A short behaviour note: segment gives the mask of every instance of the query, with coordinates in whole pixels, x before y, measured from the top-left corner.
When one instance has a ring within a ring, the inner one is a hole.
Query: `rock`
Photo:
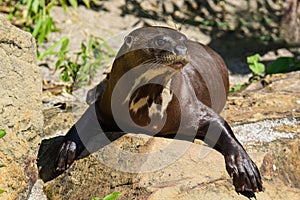
[[[176,148],[188,147],[187,151],[178,151],[181,153],[178,159],[176,152],[165,155],[164,148],[174,142],[174,140],[159,138],[154,138],[147,136],[130,134],[124,136],[118,140],[86,158],[79,160],[66,172],[57,178],[45,184],[45,189],[46,193],[56,199],[73,199],[80,196],[80,199],[89,199],[93,196],[103,197],[112,192],[122,192],[120,199],[158,199],[170,197],[171,193],[177,195],[200,185],[212,184],[219,181],[227,183],[235,196],[234,189],[229,177],[226,173],[223,156],[210,148],[204,146],[181,141],[176,141]],[[156,153],[162,151],[161,156],[153,157],[152,153]],[[134,162],[130,153],[139,155]],[[165,166],[161,166],[160,163],[165,163]],[[144,156],[149,152],[148,156]]]
[[[163,6],[163,8],[167,14],[170,14],[174,12],[174,3],[169,1],[165,1],[167,2],[164,2],[162,6]]]
[[[243,124],[251,122],[255,122],[267,119],[281,118],[290,117],[296,118],[300,117],[300,104],[296,102],[300,101],[300,91],[299,87],[300,81],[300,71],[284,74],[277,74],[267,77],[265,81],[270,84],[263,88],[261,87],[252,87],[251,85],[245,90],[238,93],[234,93],[229,96],[227,104],[222,114],[229,122],[236,122],[234,123],[242,122]]]
[[[286,41],[292,44],[300,44],[300,5],[299,1],[295,0],[288,0],[284,2],[284,14],[282,18],[280,33],[283,38],[286,38]]]
[[[0,80],[0,129],[4,129],[8,134],[0,140],[0,159],[6,166],[0,168],[0,189],[7,191],[0,195],[0,199],[27,199],[31,188],[38,178],[38,173],[36,165],[36,157],[40,140],[39,134],[42,133],[43,121],[41,95],[42,87],[41,74],[36,62],[36,45],[34,40],[30,34],[19,29],[8,23],[3,16],[0,16]]]
[[[300,183],[299,185],[300,177],[300,140],[295,138],[294,140],[284,140],[280,142],[269,144],[269,148],[272,153],[272,161],[274,164],[273,166],[274,174],[273,178],[277,176],[278,177],[282,180],[283,180],[285,184],[291,187],[300,188]],[[299,130],[298,128],[298,134],[299,132],[300,128]]]
[[[28,199],[29,200],[47,200],[47,198],[43,191],[43,181],[40,179],[39,178],[32,188],[31,193]]]
[[[180,200],[185,199],[246,199],[242,195],[238,195],[234,190],[231,179],[228,175],[225,169],[225,165],[223,156],[214,150],[202,144],[194,144],[182,141],[178,141],[176,145],[179,148],[187,145],[188,149],[177,158],[176,151],[173,155],[162,157],[151,157],[150,153],[147,161],[142,154],[152,152],[163,152],[165,147],[174,142],[174,140],[159,138],[153,138],[146,136],[129,134],[124,136],[118,140],[86,158],[76,161],[69,170],[65,172],[57,178],[45,184],[45,192],[54,199],[90,199],[94,196],[101,197],[113,192],[121,192],[120,200],[135,199],[165,200],[172,199],[176,199]],[[287,187],[280,178],[266,171],[270,165],[267,161],[267,158],[272,159],[277,163],[278,156],[272,157],[274,154],[259,152],[255,152],[249,154],[257,164],[263,174],[265,191],[257,194],[258,199],[268,199],[277,200],[287,197],[292,200],[296,200],[300,193],[300,189]],[[140,158],[133,162],[128,155],[121,153],[123,151],[140,154]],[[130,173],[118,170],[121,168],[131,170],[130,166],[135,167],[140,166],[141,170]],[[167,160],[171,161],[168,165],[155,168],[162,162]],[[143,163],[150,165],[153,170],[149,171],[145,170]],[[113,150],[113,147],[117,147],[117,151]],[[264,178],[271,175],[271,178]],[[295,156],[291,160],[294,160]]]

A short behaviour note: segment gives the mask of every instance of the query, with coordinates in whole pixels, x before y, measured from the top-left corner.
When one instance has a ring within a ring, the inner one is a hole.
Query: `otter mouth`
[[[163,56],[160,58],[160,62],[161,61],[168,66],[174,68],[172,69],[178,70],[182,69],[188,62],[188,60],[187,56],[179,56],[175,54],[168,54]]]
[[[180,61],[176,61],[168,65],[169,66],[175,69],[175,70],[179,70],[183,68],[187,63],[188,62]]]

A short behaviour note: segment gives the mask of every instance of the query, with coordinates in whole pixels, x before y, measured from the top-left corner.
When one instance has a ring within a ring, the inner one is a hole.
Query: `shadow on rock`
[[[39,171],[39,175],[41,179],[45,182],[51,181],[64,172],[65,171],[59,171],[55,170],[55,166],[58,153],[58,150],[64,139],[64,136],[58,136],[50,139],[46,139],[42,140],[38,153],[38,161],[37,163]],[[76,160],[83,158],[89,155],[90,154],[88,151],[84,150],[81,154]]]
[[[55,170],[55,166],[58,153],[58,150],[64,139],[64,136],[58,136],[50,139],[46,139],[42,140],[38,153],[38,159],[37,163],[39,171],[39,175],[41,179],[45,182],[51,181],[64,172],[65,171],[59,171]],[[90,154],[88,151],[84,150],[76,160],[83,158],[89,155]]]
[[[59,147],[61,144],[64,138],[63,136],[58,136],[58,137],[47,139],[42,140],[38,154],[38,161],[37,163],[39,171],[39,175],[41,179],[45,182],[49,181],[55,178],[61,174],[63,172],[59,172],[55,170],[55,164],[58,151]]]
[[[38,159],[37,166],[38,164],[39,174],[40,178],[45,182],[51,181],[64,172],[65,171],[57,171],[55,168],[58,152],[62,143],[64,139],[64,136],[58,136],[56,137],[42,140],[38,153]],[[78,160],[88,156],[89,155],[97,151],[107,145],[108,144],[104,145],[103,144],[102,142],[97,140],[98,139],[92,139],[90,143],[87,144],[88,148],[91,152],[85,149],[83,151],[75,160]],[[106,132],[106,137],[112,142],[126,134],[127,133],[119,132]]]

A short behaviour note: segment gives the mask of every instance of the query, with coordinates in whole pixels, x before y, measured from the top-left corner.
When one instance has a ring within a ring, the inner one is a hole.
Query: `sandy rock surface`
[[[38,172],[36,164],[36,158],[40,140],[40,136],[43,126],[42,103],[41,101],[42,85],[41,71],[37,65],[36,56],[36,47],[35,42],[29,33],[22,31],[8,23],[3,16],[0,15],[0,80],[0,129],[4,129],[8,134],[0,140],[0,163],[6,166],[0,168],[0,189],[5,191],[0,197],[2,199],[26,199],[33,185],[36,181],[38,177]]]
[[[251,84],[246,90],[230,95],[228,99],[227,105],[224,110],[222,114],[228,121],[236,123],[245,123],[254,122],[266,119],[283,118],[300,118],[300,105],[299,101],[300,97],[300,89],[299,85],[300,77],[300,72],[293,72],[286,74],[280,74],[269,76],[267,76],[265,80],[268,85],[265,87],[262,86],[261,81]]]

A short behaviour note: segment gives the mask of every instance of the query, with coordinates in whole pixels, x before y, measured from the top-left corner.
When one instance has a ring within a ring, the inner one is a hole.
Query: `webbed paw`
[[[258,169],[256,165],[251,159],[242,147],[239,147],[238,150],[234,151],[231,153],[226,154],[225,157],[226,169],[230,176],[233,177],[233,185],[235,186],[235,190],[248,198],[255,197],[254,191],[255,192],[263,191],[262,183],[260,174]]]

